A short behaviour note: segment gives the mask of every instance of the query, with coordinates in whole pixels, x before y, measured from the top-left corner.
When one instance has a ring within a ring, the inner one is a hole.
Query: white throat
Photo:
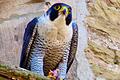
[[[51,41],[56,41],[60,42],[58,41],[66,42],[70,41],[72,37],[72,33],[73,34],[71,25],[67,26],[66,24],[65,17],[64,15],[58,15],[60,16],[53,21],[52,22],[49,18],[49,16],[45,16],[42,18],[45,18],[41,21],[44,22],[43,25],[39,24],[40,25],[37,25],[41,27],[38,27],[39,34],[43,36],[44,34],[45,39],[49,39]]]

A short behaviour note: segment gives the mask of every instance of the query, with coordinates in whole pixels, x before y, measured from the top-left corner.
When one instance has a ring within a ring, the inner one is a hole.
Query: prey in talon
[[[54,70],[52,71],[51,69],[47,77],[51,79],[52,80],[57,80],[59,72],[59,69]]]

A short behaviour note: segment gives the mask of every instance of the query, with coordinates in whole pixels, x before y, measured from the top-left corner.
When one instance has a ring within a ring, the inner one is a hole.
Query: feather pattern
[[[26,68],[26,64],[27,60],[29,54],[30,48],[34,40],[35,35],[37,27],[36,25],[38,21],[37,18],[35,18],[30,22],[29,22],[25,30],[24,36],[23,39],[23,43],[22,50],[20,63],[20,67],[25,68]]]
[[[71,42],[69,54],[68,58],[67,69],[67,73],[70,67],[73,62],[73,61],[75,58],[76,53],[77,49],[78,39],[78,27],[76,23],[74,22],[72,23],[73,33],[73,34]]]
[[[38,55],[39,54],[35,54],[36,50],[35,52],[34,49],[37,49],[37,46],[39,50],[37,52],[43,53],[45,54],[43,63],[44,74],[47,76],[50,70],[54,70],[54,69],[58,68],[59,63],[62,61],[63,53],[63,52],[65,53],[69,53],[68,58],[67,56],[68,60],[67,65],[67,70],[66,74],[67,73],[75,57],[76,52],[77,48],[78,38],[78,27],[76,23],[72,23],[73,35],[71,40],[72,41],[67,43],[63,42],[64,43],[60,45],[60,44],[58,45],[55,43],[49,41],[45,41],[45,39],[40,36],[37,31],[37,23],[35,23],[33,30],[28,30],[31,29],[29,25],[31,24],[29,23],[26,29],[27,33],[26,31],[24,37],[27,36],[28,38],[24,38],[24,42],[22,54],[23,55],[21,60],[22,62],[21,67],[25,68],[30,70],[31,64],[30,65],[31,59],[31,57],[34,57]],[[40,62],[38,60],[37,62],[35,60],[32,62],[36,62],[37,63],[33,63],[36,64]],[[31,35],[29,31],[33,31],[33,32]],[[34,64],[35,70],[38,67],[35,67],[37,65],[35,65]],[[24,50],[24,47],[28,47],[26,48]],[[39,71],[38,69],[36,70],[34,71]],[[27,39],[31,39],[29,40]],[[27,42],[29,41],[29,43]],[[68,51],[65,51],[66,50]],[[41,51],[43,52],[40,52]]]

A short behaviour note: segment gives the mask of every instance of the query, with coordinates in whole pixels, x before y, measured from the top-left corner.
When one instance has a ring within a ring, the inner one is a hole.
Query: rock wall
[[[90,13],[90,15],[86,18],[86,22],[88,26],[89,36],[89,45],[87,49],[86,48],[86,52],[87,58],[88,58],[90,63],[92,64],[92,68],[97,78],[108,80],[120,80],[120,46],[120,28],[120,1],[118,0],[96,0],[93,2],[92,0],[88,2],[88,9]]]

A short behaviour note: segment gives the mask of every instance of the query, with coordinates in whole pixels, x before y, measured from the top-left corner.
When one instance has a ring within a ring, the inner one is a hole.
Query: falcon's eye
[[[59,5],[57,6],[55,6],[54,9],[56,10],[60,10],[61,6]]]

